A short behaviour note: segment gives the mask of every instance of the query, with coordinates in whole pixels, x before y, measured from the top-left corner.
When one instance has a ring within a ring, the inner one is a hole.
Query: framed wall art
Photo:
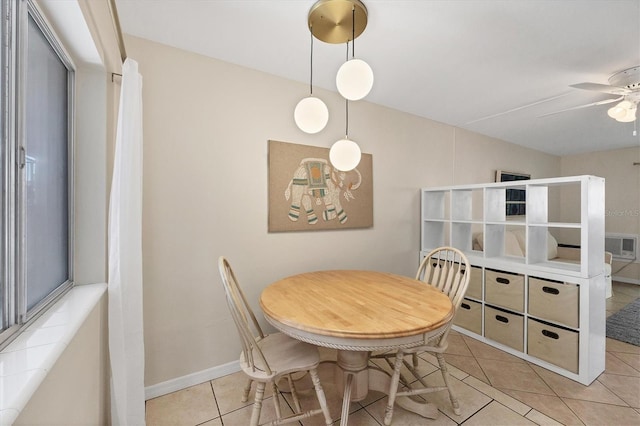
[[[329,149],[325,148],[270,140],[268,144],[268,228],[269,232],[307,231],[364,228],[373,227],[373,200],[372,155],[363,153],[359,166],[348,172],[341,172],[332,167],[329,158]]]

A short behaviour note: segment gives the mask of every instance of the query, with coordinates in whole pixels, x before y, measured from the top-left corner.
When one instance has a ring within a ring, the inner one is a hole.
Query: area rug
[[[619,311],[607,318],[606,325],[606,336],[610,338],[632,344],[636,346],[640,346],[640,298],[637,298],[635,301],[629,304]]]

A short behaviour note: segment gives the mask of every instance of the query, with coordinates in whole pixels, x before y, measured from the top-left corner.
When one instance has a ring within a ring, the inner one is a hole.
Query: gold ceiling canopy
[[[365,30],[367,23],[367,10],[364,4],[358,0],[319,0],[310,9],[308,17],[308,24],[313,36],[322,41],[333,44],[346,43],[357,37]],[[352,27],[355,20],[355,28]]]

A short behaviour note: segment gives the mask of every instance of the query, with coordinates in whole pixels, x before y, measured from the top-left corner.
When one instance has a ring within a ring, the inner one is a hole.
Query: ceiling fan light
[[[297,105],[294,111],[294,119],[298,127],[303,131],[310,134],[318,133],[326,126],[329,116],[328,109],[324,102],[318,98],[313,96],[309,96],[301,100]]]
[[[330,148],[329,157],[331,163],[337,170],[345,172],[355,169],[358,165],[361,159],[361,151],[359,147],[355,142],[345,138],[334,143]]]
[[[625,109],[618,106],[614,106],[614,107],[608,109],[608,116],[617,120],[619,118],[624,116],[625,114]]]
[[[634,107],[634,104],[628,101],[624,100],[619,103],[613,107],[608,110],[608,115],[612,118],[616,119],[623,118],[627,114],[627,110]]]
[[[625,114],[621,117],[620,118],[616,118],[617,121],[622,122],[632,122],[636,120],[637,108],[637,107],[633,106],[635,107],[631,108],[625,110]]]
[[[346,62],[340,67],[336,76],[336,83],[339,93],[346,99],[354,101],[359,100],[368,95],[373,85],[374,78],[372,69],[366,62],[360,59],[351,59]]]

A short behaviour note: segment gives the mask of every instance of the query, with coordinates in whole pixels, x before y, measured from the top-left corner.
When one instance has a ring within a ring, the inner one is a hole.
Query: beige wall
[[[465,130],[455,128],[455,160],[453,164],[448,165],[454,184],[463,184],[487,182],[493,182],[495,178],[495,170],[503,170],[530,174],[532,179],[547,178],[559,176],[560,158],[514,144],[509,144],[492,138]]]
[[[561,172],[563,176],[589,174],[605,178],[605,231],[609,233],[640,234],[640,165],[633,165],[634,162],[640,162],[640,146],[630,148],[590,153],[571,156],[565,156],[561,158]],[[620,262],[615,261],[612,269],[614,277],[630,280],[640,283],[640,263],[636,263]],[[570,210],[576,207],[575,203],[563,203],[563,209],[567,209],[567,215],[576,215]]]
[[[14,425],[105,425],[109,423],[109,394],[107,312],[107,293],[105,292],[100,301],[89,315],[65,350],[20,414]]]
[[[314,90],[328,105],[331,117],[328,127],[317,135],[307,135],[297,129],[293,121],[293,109],[299,99],[307,94],[306,85],[133,37],[126,37],[128,55],[139,62],[144,81],[144,218],[143,222],[146,373],[145,384],[149,386],[237,360],[240,346],[226,307],[216,265],[218,256],[227,255],[256,311],[261,290],[276,279],[302,271],[332,268],[362,268],[412,275],[417,265],[419,245],[419,187],[492,181],[495,168],[526,171],[539,178],[557,175],[560,169],[559,158],[461,130],[446,125],[365,102],[350,103],[350,138],[359,142],[363,151],[373,154],[374,194],[374,228],[361,230],[271,234],[267,232],[267,143],[269,139],[327,147],[344,134],[344,103],[337,93]]]

